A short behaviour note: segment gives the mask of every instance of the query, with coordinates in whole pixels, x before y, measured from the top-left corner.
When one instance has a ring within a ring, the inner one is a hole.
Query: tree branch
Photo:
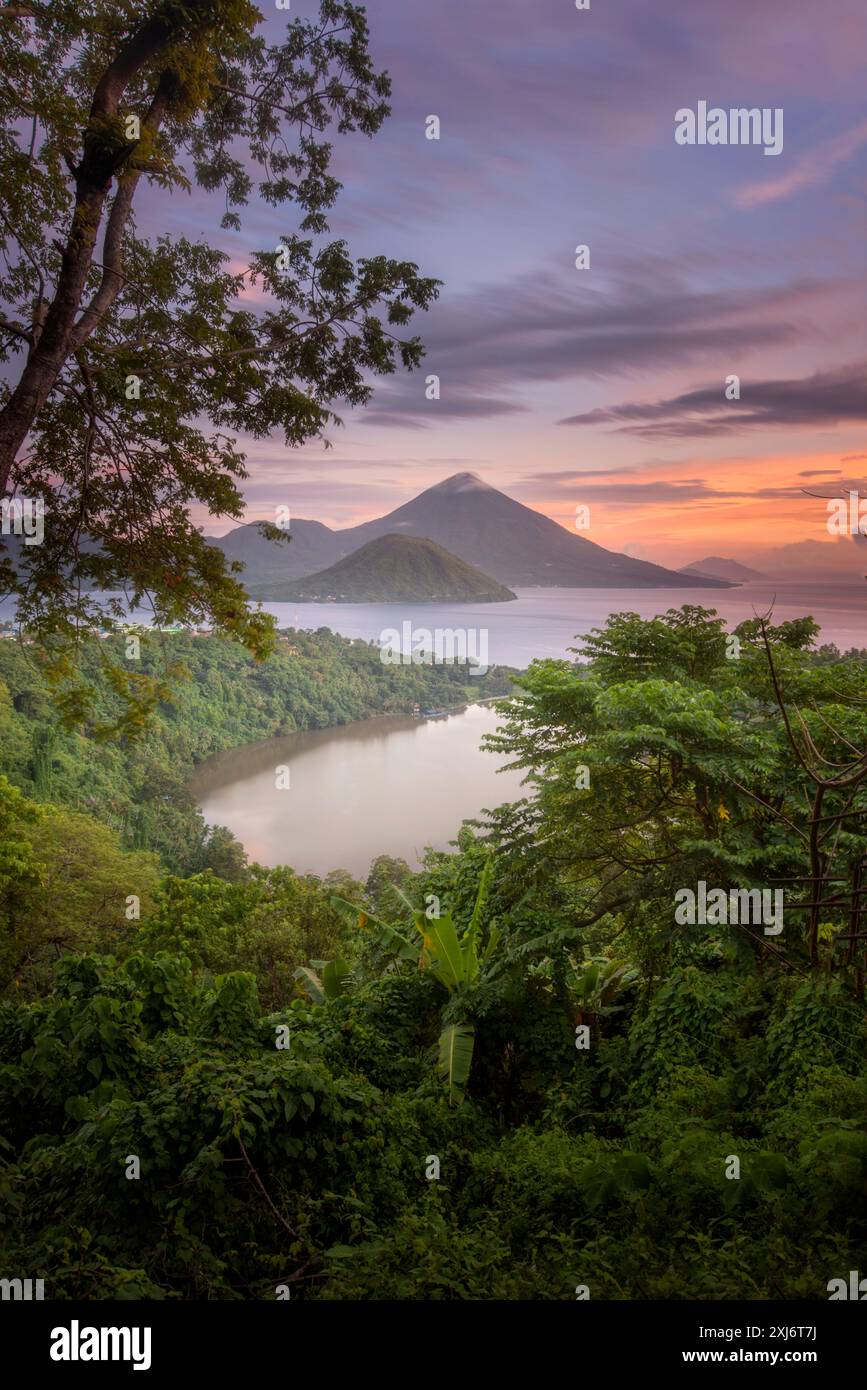
[[[278,1221],[293,1239],[300,1241],[301,1237],[285,1219],[272,1200],[258,1172],[251,1161],[240,1135],[236,1135],[237,1141],[253,1182]]]
[[[147,19],[122,45],[97,82],[84,135],[82,158],[75,170],[75,204],[53,298],[38,345],[29,358],[16,387],[0,412],[0,491],[5,489],[17,452],[50,393],[71,350],[71,339],[91,265],[108,188],[134,145],[113,146],[105,140],[106,127],[117,114],[122,97],[134,77],[185,30],[205,21],[214,10],[210,0],[186,0],[185,6],[170,6]]]
[[[10,333],[19,338],[32,345],[33,341],[33,337],[32,333],[18,325],[0,317],[0,330]]]
[[[137,168],[126,173],[119,183],[108,219],[103,245],[102,259],[103,275],[99,286],[87,308],[73,330],[71,341],[72,351],[79,349],[96,328],[116,297],[124,281],[123,270],[123,237],[142,170]],[[155,134],[162,123],[176,88],[176,78],[173,71],[167,70],[162,73],[144,123],[144,129]]]

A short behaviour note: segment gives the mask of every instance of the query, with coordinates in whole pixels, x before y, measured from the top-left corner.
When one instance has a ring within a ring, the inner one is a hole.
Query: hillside
[[[729,588],[726,579],[688,575],[606,549],[493,488],[472,473],[461,472],[428,489],[385,516],[338,532],[308,520],[292,520],[290,545],[277,545],[263,539],[255,523],[240,527],[214,542],[225,554],[246,563],[244,582],[259,598],[277,599],[274,581],[316,574],[373,540],[393,534],[430,540],[504,585],[530,587],[693,588]]]
[[[261,593],[251,587],[251,596],[282,600],[317,602],[501,602],[516,599],[512,591],[430,540],[390,534],[368,543],[328,568],[307,578],[264,584]]]
[[[66,729],[51,702],[52,692],[27,648],[9,640],[0,640],[0,769],[21,792],[77,812],[100,816],[118,835],[123,847],[155,851],[174,872],[191,873],[233,861],[238,847],[226,831],[208,831],[186,785],[197,764],[213,753],[304,729],[324,729],[379,714],[409,714],[415,703],[453,708],[472,698],[508,693],[510,677],[501,667],[472,678],[461,664],[384,665],[376,644],[346,639],[323,628],[316,632],[283,631],[274,654],[259,663],[240,645],[191,635],[152,637],[142,643],[140,665],[144,677],[185,670],[189,679],[173,678],[171,702],[160,702],[141,738],[126,748],[124,740],[96,738],[93,723]],[[81,655],[83,676],[95,686],[94,722],[102,723],[116,717],[120,708],[103,669],[103,658],[123,659],[123,638],[85,644]]]
[[[256,522],[237,527],[215,542],[229,560],[242,562],[246,568],[245,579],[252,583],[263,583],[273,579],[284,580],[311,575],[334,563],[344,553],[338,542],[339,534],[320,522],[293,517],[289,531],[290,541],[273,542],[263,536]]]

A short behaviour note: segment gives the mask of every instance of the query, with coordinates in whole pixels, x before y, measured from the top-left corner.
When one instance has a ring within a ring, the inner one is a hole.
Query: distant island
[[[681,568],[680,573],[697,578],[713,578],[738,583],[756,579],[764,579],[765,575],[734,560],[718,556],[709,556]]]
[[[359,603],[368,602],[501,602],[513,600],[517,597],[510,589],[429,539],[388,534],[367,543],[330,567],[308,577],[294,580],[272,580],[262,585],[249,587],[250,595],[276,601]]]

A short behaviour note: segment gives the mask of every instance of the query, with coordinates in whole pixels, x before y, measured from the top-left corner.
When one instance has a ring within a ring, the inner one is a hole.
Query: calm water
[[[339,867],[365,878],[372,860],[382,853],[405,858],[413,868],[427,844],[445,850],[465,818],[525,794],[519,772],[498,771],[505,760],[478,748],[482,735],[496,728],[495,712],[487,705],[474,705],[445,719],[416,721],[406,716],[383,717],[330,729],[303,732],[219,754],[202,764],[190,786],[208,822],[229,826],[253,860],[267,865],[288,864],[301,873],[323,874]],[[278,790],[275,784],[277,766],[289,767],[289,789]]]
[[[626,590],[622,589],[518,589],[516,602],[473,605],[298,604],[276,603],[263,605],[285,626],[300,628],[328,627],[349,638],[379,639],[384,629],[397,628],[408,618],[415,627],[480,628],[488,632],[488,662],[525,668],[533,657],[566,657],[576,635],[587,635],[593,627],[603,627],[610,613],[629,609],[645,619],[687,603],[715,609],[730,627],[767,610],[773,602],[775,622],[811,615],[821,624],[820,642],[834,642],[842,649],[867,646],[867,578],[859,584],[822,585],[761,580],[729,590],[687,589]]]
[[[498,772],[503,760],[479,750],[481,735],[497,726],[492,708],[476,705],[440,721],[416,721],[404,716],[381,718],[328,730],[306,732],[221,754],[201,766],[191,786],[208,822],[229,826],[253,860],[269,865],[285,863],[300,871],[321,874],[340,867],[364,877],[372,860],[382,853],[402,857],[414,866],[425,846],[446,849],[464,819],[524,794],[518,772]],[[689,602],[716,609],[730,627],[773,606],[776,622],[810,614],[822,625],[821,641],[834,642],[842,649],[867,646],[867,587],[755,582],[728,591],[519,589],[517,602],[479,605],[265,605],[284,626],[304,628],[328,627],[348,637],[379,639],[384,630],[409,620],[414,627],[481,628],[488,633],[488,661],[523,668],[536,656],[565,657],[577,636],[603,625],[612,611],[631,610],[646,618]],[[279,765],[289,766],[290,789],[277,790],[274,776]]]
[[[269,865],[287,863],[300,872],[324,873],[340,867],[362,876],[379,853],[401,856],[414,865],[425,847],[447,848],[464,819],[522,795],[519,773],[497,772],[503,761],[479,749],[480,736],[496,727],[492,709],[477,705],[440,721],[416,721],[400,715],[327,730],[302,733],[218,755],[200,768],[191,786],[208,822],[226,825],[235,833],[253,860]],[[479,629],[487,633],[487,662],[523,668],[535,657],[565,657],[577,638],[604,624],[610,612],[630,610],[645,618],[688,603],[716,609],[730,627],[773,606],[775,622],[811,614],[821,625],[820,642],[834,642],[842,649],[867,647],[867,581],[829,585],[762,580],[729,590],[519,589],[517,601],[502,604],[402,605],[266,604],[282,626],[314,629],[325,626],[349,638],[380,639],[384,631],[410,621],[415,628]],[[275,789],[275,769],[284,763],[290,770],[290,790]],[[11,605],[0,603],[0,618],[11,616]],[[134,615],[148,622],[147,612]]]
[[[729,627],[766,611],[773,604],[775,622],[812,614],[821,627],[820,642],[834,642],[842,649],[867,647],[867,578],[831,584],[760,579],[729,590],[695,589],[580,589],[544,588],[516,589],[516,601],[494,604],[265,604],[266,610],[277,616],[280,625],[306,629],[328,628],[348,638],[379,639],[386,629],[399,628],[406,619],[418,628],[474,628],[488,631],[488,662],[524,668],[535,657],[566,657],[576,635],[585,636],[595,627],[602,627],[611,612],[636,611],[643,619],[689,603],[716,610]],[[0,620],[12,618],[15,606],[9,599],[0,601]],[[150,622],[152,615],[143,609],[130,614],[138,621]]]

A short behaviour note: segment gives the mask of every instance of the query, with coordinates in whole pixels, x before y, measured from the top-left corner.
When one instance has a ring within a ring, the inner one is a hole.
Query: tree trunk
[[[69,237],[65,248],[57,287],[37,343],[29,355],[19,381],[0,415],[0,492],[5,492],[14,461],[36,417],[50,394],[68,354],[71,334],[90,268],[103,205],[110,182],[111,174],[102,187],[94,187],[78,197]]]
[[[75,331],[106,200],[111,184],[134,148],[133,143],[118,143],[113,149],[106,139],[106,123],[116,116],[125,91],[136,74],[197,21],[204,27],[213,22],[213,0],[189,0],[187,6],[150,17],[121,47],[96,84],[81,159],[76,171],[76,200],[70,229],[65,243],[57,285],[41,331],[29,355],[20,379],[0,413],[0,495],[6,492],[13,464],[38,414],[46,402],[73,347],[81,344]],[[118,272],[108,269],[93,304],[101,311],[87,316],[86,333],[92,332],[122,282]],[[146,120],[158,126],[168,104],[174,76],[163,73]],[[138,175],[133,176],[127,198],[122,186],[115,201],[123,204],[125,223]],[[123,227],[111,229],[118,246]]]

